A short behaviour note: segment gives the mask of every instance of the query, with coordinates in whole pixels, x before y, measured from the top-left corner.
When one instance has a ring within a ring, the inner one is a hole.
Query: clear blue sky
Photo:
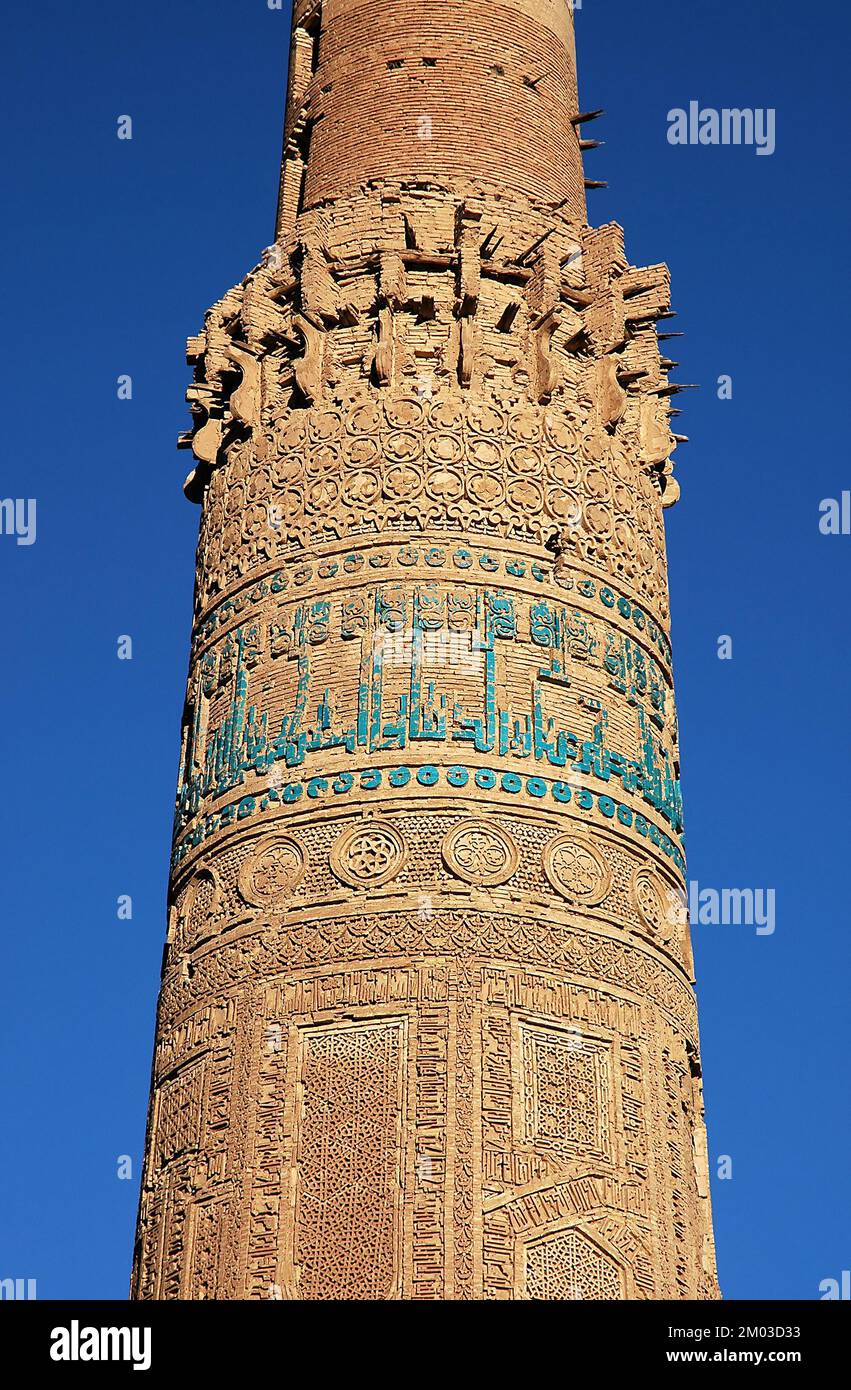
[[[198,516],[179,491],[188,460],[173,445],[187,421],[183,344],[211,302],[253,266],[272,235],[290,17],[258,0],[150,0],[137,4],[44,1],[6,11],[9,69],[2,96],[12,147],[2,224],[6,362],[1,496],[37,498],[37,543],[26,547],[0,535],[4,607],[2,704],[3,1128],[0,1156],[0,1277],[37,1277],[40,1297],[126,1296],[145,1118]],[[582,105],[608,111],[591,132],[608,143],[588,160],[588,175],[609,180],[609,190],[590,195],[593,221],[620,220],[634,265],[667,260],[672,270],[680,379],[705,388],[682,398],[681,500],[668,523],[690,874],[704,886],[775,888],[777,932],[761,939],[745,926],[695,929],[711,1153],[733,1158],[733,1180],[713,1183],[721,1282],[727,1297],[818,1298],[818,1284],[851,1266],[847,1197],[849,752],[851,538],[819,534],[819,501],[851,487],[846,427],[849,223],[847,69],[851,22],[845,0],[585,1],[577,17]],[[776,108],[777,152],[668,145],[666,112],[694,100],[705,106]],[[133,895],[133,921],[116,920],[117,895]],[[116,399],[116,377],[132,374],[133,401]],[[116,660],[118,635],[132,635],[134,660]],[[120,1154],[133,1156],[134,1181],[115,1177]],[[733,661],[717,660],[718,635],[733,636]],[[116,139],[116,119],[132,115],[134,140]],[[719,375],[733,376],[733,400],[716,399]]]

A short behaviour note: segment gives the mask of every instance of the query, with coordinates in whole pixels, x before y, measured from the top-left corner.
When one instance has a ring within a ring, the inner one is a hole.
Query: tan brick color
[[[666,267],[630,268],[618,226],[588,227],[570,9],[560,0],[332,0],[296,2],[277,237],[259,265],[208,312],[202,333],[190,340],[193,467],[185,491],[202,504],[193,639],[182,742],[169,913],[133,1290],[135,1298],[456,1299],[712,1298],[717,1296],[688,923],[662,510],[675,501],[668,369],[656,327],[670,312]]]

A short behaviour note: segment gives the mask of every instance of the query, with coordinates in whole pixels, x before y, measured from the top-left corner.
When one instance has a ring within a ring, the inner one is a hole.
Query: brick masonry
[[[438,7],[406,0],[295,4],[277,239],[260,264],[212,308],[190,345],[193,467],[184,489],[201,506],[194,627],[183,726],[169,911],[133,1288],[135,1298],[566,1299],[717,1298],[687,902],[662,511],[674,502],[671,364],[656,331],[670,311],[667,268],[629,266],[620,227],[587,225],[571,12],[549,0],[452,0]]]

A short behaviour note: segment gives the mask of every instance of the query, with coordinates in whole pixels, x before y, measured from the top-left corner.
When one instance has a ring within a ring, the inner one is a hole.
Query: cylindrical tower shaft
[[[655,327],[669,312],[666,267],[630,268],[618,226],[586,226],[570,8],[547,0],[454,0],[437,7],[411,0],[296,3],[278,237],[260,265],[213,307],[190,345],[194,467],[185,490],[202,504],[193,639],[184,723],[165,954],[134,1280],[135,1297],[348,1299],[687,1298],[716,1296],[684,863],[662,509],[676,499],[668,405],[673,390]]]
[[[576,127],[577,91],[571,8],[562,0],[448,0],[436,6],[425,0],[308,0],[296,5],[286,118],[279,233],[287,231],[296,212],[336,199],[370,183],[395,180],[462,189],[472,183],[564,206],[572,216],[583,221],[585,205],[581,155]]]

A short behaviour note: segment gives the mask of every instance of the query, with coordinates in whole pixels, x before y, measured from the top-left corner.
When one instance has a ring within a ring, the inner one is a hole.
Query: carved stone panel
[[[611,1044],[589,1036],[580,1026],[555,1026],[521,1019],[515,1023],[515,1055],[520,1084],[516,1107],[516,1127],[519,1141],[542,1153],[591,1161],[613,1162],[613,1089]]]
[[[557,1300],[618,1300],[625,1297],[623,1273],[617,1262],[580,1229],[573,1228],[541,1237],[525,1244],[525,1296],[530,1299]]]
[[[406,1027],[403,1019],[387,1019],[305,1029],[302,1034],[296,1162],[293,1266],[296,1297],[311,1299],[387,1299],[399,1293],[400,1274],[402,1131],[406,1062]]]

